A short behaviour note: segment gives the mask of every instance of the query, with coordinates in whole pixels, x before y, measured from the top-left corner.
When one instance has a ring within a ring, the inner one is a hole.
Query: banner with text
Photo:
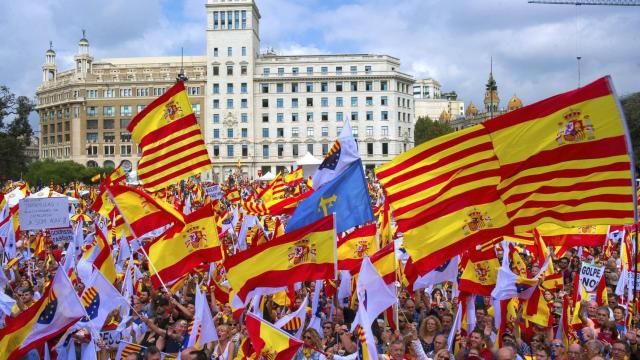
[[[43,198],[37,199],[27,198],[19,200],[19,221],[21,230],[34,230],[69,227],[69,200],[65,197],[53,197],[51,198]]]

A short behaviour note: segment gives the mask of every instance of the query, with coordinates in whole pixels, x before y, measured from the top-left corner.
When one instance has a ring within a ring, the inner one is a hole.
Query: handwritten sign
[[[604,267],[599,266],[591,264],[583,263],[580,272],[580,282],[583,286],[587,292],[593,292],[596,288],[600,281],[604,273]]]
[[[100,335],[105,344],[107,348],[117,348],[122,338],[122,335],[120,331],[104,331],[106,332],[101,332]]]
[[[222,198],[222,191],[219,185],[213,185],[215,186],[207,187],[206,190],[206,194],[213,200]]]
[[[34,230],[69,227],[69,200],[65,197],[53,197],[51,198],[43,198],[39,199],[27,198],[19,200],[19,218],[21,230]]]
[[[74,233],[71,227],[70,227],[65,228],[51,229],[49,231],[52,241],[56,244],[61,243],[67,243],[73,241],[74,237]]]

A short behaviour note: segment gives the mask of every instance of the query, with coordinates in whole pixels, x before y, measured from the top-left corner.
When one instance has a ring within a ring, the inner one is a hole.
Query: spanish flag
[[[464,269],[459,281],[459,290],[474,294],[489,296],[497,284],[498,271],[500,267],[500,262],[496,256],[494,247],[482,251],[478,251],[474,249],[469,251],[468,255],[462,261],[461,267]]]
[[[142,150],[142,155],[138,165],[138,175],[146,190],[154,192],[174,184],[179,181],[212,169],[211,163],[197,119],[193,111],[182,81],[178,81],[174,86],[135,116],[127,128]]]
[[[295,186],[304,181],[303,170],[302,166],[298,166],[295,170],[285,175],[285,179],[284,180],[286,186],[291,187]]]
[[[354,270],[359,269],[364,255],[371,256],[377,251],[376,238],[376,223],[372,223],[356,229],[345,236],[339,237],[337,245],[338,249],[338,270]]]
[[[536,227],[536,231],[542,238],[547,245],[554,246],[588,246],[592,247],[604,245],[607,238],[609,225],[589,225],[574,227],[563,227],[550,223],[547,224],[542,224]]]
[[[303,342],[292,337],[283,331],[264,321],[256,317],[252,313],[248,313],[245,319],[246,323],[247,332],[256,354],[260,354],[265,358],[271,360],[288,360],[292,359],[303,344]]]
[[[209,206],[205,206],[186,216],[184,226],[179,225],[173,227],[150,245],[148,253],[150,262],[154,265],[151,269],[151,280],[154,287],[158,288],[161,284],[161,279],[166,283],[176,280],[193,269],[200,264],[217,261],[222,258],[219,239],[217,234],[213,209]]]
[[[155,199],[142,191],[134,188],[115,184],[111,184],[107,189],[112,195],[113,201],[136,237],[140,237],[149,232],[169,224],[184,224],[184,215],[175,209],[169,204],[159,199]]]
[[[395,254],[395,247],[393,242],[392,242],[374,253],[370,258],[370,260],[374,267],[378,272],[386,284],[390,284],[396,281],[397,261]],[[350,270],[351,275],[354,277],[359,274],[360,266]]]
[[[95,236],[91,247],[83,253],[83,258],[88,262],[94,265],[96,269],[98,269],[109,282],[113,284],[116,280],[116,272],[115,263],[111,251],[110,245],[105,234],[99,226],[95,223]]]
[[[610,78],[605,77],[583,87],[505,114],[472,127],[431,140],[404,153],[375,171],[387,194],[395,218],[404,237],[404,243],[421,275],[429,271],[445,260],[488,239],[527,232],[544,223],[553,223],[565,227],[605,224],[618,225],[632,223],[634,210],[629,142]]]
[[[336,237],[333,216],[327,216],[316,222],[285,234],[278,238],[239,253],[225,260],[224,265],[227,271],[226,276],[232,289],[236,291],[239,298],[244,302],[255,288],[281,288],[302,281],[320,280],[334,278],[336,269]]]
[[[99,173],[95,175],[89,180],[94,183],[100,181],[101,177],[101,174]]]

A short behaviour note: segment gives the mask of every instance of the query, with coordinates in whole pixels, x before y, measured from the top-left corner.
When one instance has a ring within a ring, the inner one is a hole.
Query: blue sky
[[[494,61],[494,75],[498,83],[502,106],[515,93],[527,104],[577,86],[576,55],[582,56],[582,82],[586,83],[608,74],[612,75],[618,93],[626,94],[640,90],[640,7],[562,6],[529,4],[524,0],[256,0],[262,15],[260,34],[262,48],[272,47],[280,54],[323,53],[382,53],[400,58],[402,71],[419,78],[432,77],[438,80],[445,91],[455,90],[465,102],[481,103],[491,56]],[[54,42],[59,69],[69,69],[83,28],[87,30],[94,58],[130,56],[179,55],[182,45],[186,55],[205,55],[205,0],[109,0],[25,0],[0,2],[0,13],[4,14],[0,32],[7,35],[0,44],[0,82],[19,94],[33,96],[41,78],[41,67],[49,40]]]

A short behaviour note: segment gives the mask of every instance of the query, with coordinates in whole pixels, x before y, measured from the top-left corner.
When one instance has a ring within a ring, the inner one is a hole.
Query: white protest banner
[[[627,287],[632,290],[636,289],[640,290],[640,273],[635,273],[635,281],[636,283],[634,285],[634,273],[630,270],[627,274],[626,278],[627,282]]]
[[[62,228],[50,229],[49,232],[53,243],[57,244],[60,243],[67,243],[73,241],[74,237],[74,233],[72,228],[70,227],[66,227],[68,228]]]
[[[604,273],[604,267],[598,266],[593,264],[583,263],[580,272],[580,282],[587,292],[593,292],[596,288],[600,281]]]
[[[220,185],[212,185],[214,186],[207,187],[206,190],[206,194],[213,200],[222,198],[222,191],[220,187]]]
[[[33,230],[69,227],[69,200],[65,197],[52,197],[50,198],[41,198],[37,199],[27,198],[19,200],[19,218],[21,230]]]
[[[109,331],[101,332],[100,334],[101,338],[104,342],[107,348],[117,348],[122,338],[122,335],[120,331],[117,331],[113,330],[115,331]]]

